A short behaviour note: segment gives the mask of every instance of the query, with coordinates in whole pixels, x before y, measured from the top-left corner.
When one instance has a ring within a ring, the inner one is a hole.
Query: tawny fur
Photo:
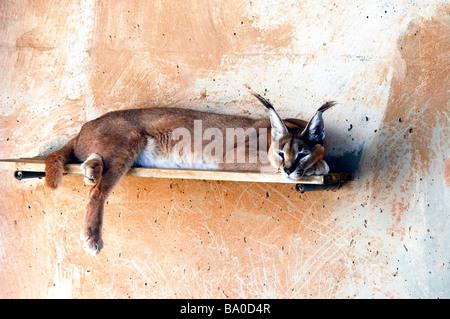
[[[95,256],[102,248],[102,228],[104,204],[115,186],[137,160],[143,163],[157,163],[159,158],[163,164],[166,157],[170,155],[175,164],[187,168],[195,164],[195,159],[185,158],[185,154],[173,154],[173,149],[177,141],[170,138],[173,130],[180,127],[186,128],[194,137],[194,120],[202,120],[203,133],[209,128],[218,128],[225,133],[227,128],[256,129],[262,128],[267,129],[267,149],[257,149],[266,154],[270,163],[266,165],[279,170],[288,178],[293,179],[312,174],[327,174],[328,166],[323,159],[325,148],[324,140],[313,145],[307,139],[304,129],[321,122],[321,112],[335,104],[327,103],[322,106],[310,122],[296,119],[287,119],[281,124],[276,120],[280,118],[268,101],[254,94],[271,112],[271,118],[259,120],[246,117],[209,113],[185,109],[165,108],[136,109],[111,112],[83,125],[78,135],[72,139],[61,149],[49,155],[46,160],[46,185],[54,189],[61,185],[64,167],[72,158],[85,162],[81,165],[85,175],[84,181],[93,186],[90,192],[81,234],[81,238],[87,251]],[[220,170],[261,171],[262,163],[230,163],[223,161],[214,167]],[[241,147],[247,155],[250,151],[246,142],[242,145],[235,145],[228,151],[224,140],[224,158],[228,152],[234,152]],[[204,158],[205,163],[199,163],[206,166],[214,164],[211,158]],[[301,160],[297,158],[305,152],[307,153]],[[149,148],[152,153],[143,155]],[[274,139],[274,132],[280,133]],[[203,141],[203,147],[210,141]],[[283,158],[279,157],[282,151]]]
[[[46,158],[45,165],[46,185],[54,189],[58,188],[61,184],[64,170],[64,165],[72,158],[77,138],[73,138],[63,148],[51,154]]]

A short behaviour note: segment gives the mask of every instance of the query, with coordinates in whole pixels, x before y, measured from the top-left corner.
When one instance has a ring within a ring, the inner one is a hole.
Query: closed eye
[[[306,151],[302,150],[303,151],[297,152],[296,157],[296,159],[307,156],[308,155],[310,154]]]
[[[277,155],[283,160],[284,160],[284,152],[282,151],[277,151]]]

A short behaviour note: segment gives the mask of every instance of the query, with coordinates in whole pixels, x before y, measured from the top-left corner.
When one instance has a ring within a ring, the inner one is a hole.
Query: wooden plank
[[[148,168],[142,168],[132,168],[127,175],[136,176],[162,178],[198,179],[203,180],[217,180],[232,181],[255,182],[278,183],[298,183],[298,181],[290,181],[282,177],[281,174],[273,173],[245,172],[227,171],[205,170],[170,169]],[[323,184],[324,180],[323,176],[310,176],[302,178],[302,182],[310,184]]]
[[[126,174],[130,176],[160,178],[187,179],[212,180],[234,181],[253,182],[278,183],[295,183],[320,185],[336,183],[343,180],[347,180],[351,179],[350,173],[333,173],[322,176],[305,176],[296,181],[291,181],[284,178],[281,174],[277,173],[244,172],[236,171],[200,170],[176,169],[152,168],[134,167]],[[20,171],[45,172],[45,158],[38,157],[36,158],[4,159],[0,159],[0,169],[15,171]],[[67,164],[65,167],[65,174],[77,174],[82,175],[83,173],[79,166],[82,164]]]

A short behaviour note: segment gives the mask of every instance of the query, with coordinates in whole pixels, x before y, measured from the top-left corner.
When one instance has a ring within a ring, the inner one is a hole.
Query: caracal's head
[[[329,168],[323,160],[325,152],[324,137],[325,139],[324,128],[324,124],[322,114],[324,111],[336,104],[335,102],[327,102],[318,109],[305,128],[288,128],[270,103],[258,94],[251,93],[256,97],[270,110],[271,133],[272,139],[268,152],[268,159],[272,166],[280,171],[284,177],[290,180],[297,180],[305,175],[311,175],[307,172],[313,171],[313,174],[326,174]],[[320,161],[320,166],[326,166],[324,170],[317,169],[313,166]]]

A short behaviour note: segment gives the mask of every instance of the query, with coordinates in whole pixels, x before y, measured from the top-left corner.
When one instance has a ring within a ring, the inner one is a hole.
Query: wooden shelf
[[[353,179],[352,173],[332,173],[321,176],[303,176],[300,180],[290,181],[286,179],[278,173],[243,172],[231,171],[203,170],[175,169],[132,167],[126,175],[131,176],[158,178],[187,179],[233,181],[275,183],[284,183],[314,185],[325,185],[341,183]],[[21,179],[16,174],[25,172],[30,173],[32,172],[37,174],[23,174],[32,177],[43,177],[45,170],[45,157],[36,157],[34,158],[6,159],[0,159],[0,169],[14,171],[16,178]],[[82,175],[83,173],[80,167],[81,164],[70,163],[65,166],[65,174],[71,174]]]

